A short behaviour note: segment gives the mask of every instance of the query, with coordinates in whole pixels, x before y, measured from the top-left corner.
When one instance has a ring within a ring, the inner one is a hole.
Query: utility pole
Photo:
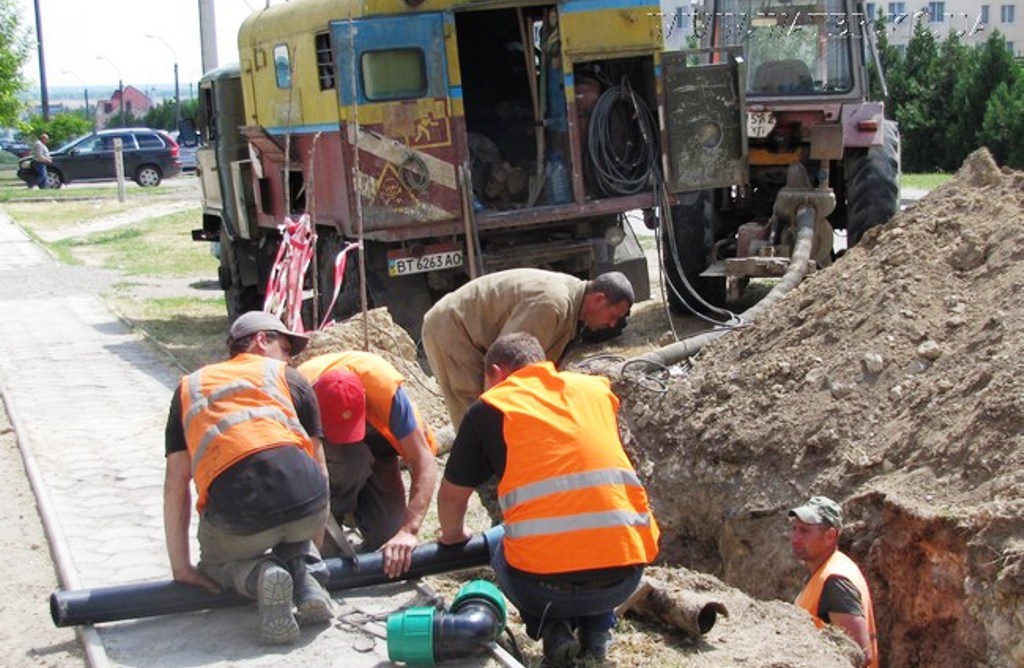
[[[199,22],[200,27],[202,75],[218,67],[216,31],[214,0],[198,0]]]
[[[152,34],[148,34],[146,37],[160,41],[171,53],[174,60],[173,65],[175,93],[175,128],[180,128],[181,118],[181,104],[179,84],[179,66],[177,56],[174,50],[163,38],[158,35]]]
[[[40,88],[42,112],[42,117],[44,122],[50,121],[49,112],[49,102],[44,53],[41,14],[39,0],[34,0],[38,57],[40,74]]]
[[[95,126],[95,120],[94,116],[90,115],[89,110],[88,85],[86,83],[81,77],[74,72],[65,70],[63,74],[72,76],[77,79],[83,84],[84,90],[85,113],[86,119],[92,119],[93,126]]]
[[[99,60],[103,60],[109,63],[113,69],[117,72],[119,78],[118,83],[118,92],[120,100],[120,127],[124,127],[125,123],[124,93],[123,78],[119,69],[110,59],[102,56],[95,56]]]

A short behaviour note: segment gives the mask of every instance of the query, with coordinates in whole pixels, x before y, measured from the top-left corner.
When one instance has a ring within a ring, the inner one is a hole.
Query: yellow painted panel
[[[563,50],[567,53],[576,55],[589,53],[606,55],[610,52],[641,52],[660,49],[662,45],[659,5],[652,5],[648,7],[637,7],[610,9],[587,12],[562,13],[561,20]]]

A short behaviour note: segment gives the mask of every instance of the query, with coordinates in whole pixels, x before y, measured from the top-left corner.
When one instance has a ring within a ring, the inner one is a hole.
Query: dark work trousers
[[[365,442],[347,445],[324,444],[330,483],[332,512],[339,523],[345,514],[351,513],[364,539],[363,549],[369,551],[378,549],[402,527],[406,506],[406,494],[397,453],[381,435],[368,428]]]
[[[504,557],[503,541],[499,541],[492,556],[491,564],[499,584],[506,597],[516,606],[526,626],[527,635],[535,640],[539,639],[545,625],[551,621],[565,620],[585,634],[609,630],[615,625],[614,608],[627,599],[637,588],[643,572],[643,566],[638,566],[628,575],[617,581],[597,583],[589,587],[586,582],[576,585],[565,582],[546,581],[543,574],[524,573],[510,568]]]

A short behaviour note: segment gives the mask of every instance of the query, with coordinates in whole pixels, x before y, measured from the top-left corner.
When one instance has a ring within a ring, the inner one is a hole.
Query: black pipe
[[[202,587],[173,581],[160,581],[129,584],[97,588],[54,592],[50,598],[50,614],[55,625],[61,627],[105,622],[236,606],[251,601],[232,590],[213,595]],[[421,544],[413,550],[410,569],[398,579],[405,580],[481,566],[489,563],[491,550],[503,536],[503,529],[498,526],[459,545]],[[329,577],[327,587],[332,592],[393,582],[383,571],[383,555],[379,552],[358,555],[356,559],[325,558]]]
[[[504,614],[492,602],[479,598],[466,602],[456,610],[454,605],[450,613],[441,612],[434,619],[434,654],[435,662],[442,662],[470,657],[488,650],[491,644],[499,638],[504,627]]]

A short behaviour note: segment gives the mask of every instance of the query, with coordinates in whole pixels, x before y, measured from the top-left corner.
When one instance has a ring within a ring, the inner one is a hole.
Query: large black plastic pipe
[[[59,627],[98,623],[236,606],[250,601],[235,592],[212,594],[202,587],[173,581],[138,583],[97,588],[54,592],[50,598],[50,612],[54,624]],[[489,563],[490,553],[503,536],[503,530],[499,525],[461,545],[448,546],[435,543],[422,544],[413,550],[410,569],[400,579],[405,580],[481,566]],[[379,551],[360,555],[355,559],[325,558],[329,576],[327,587],[332,592],[393,582],[383,572],[383,556]]]

